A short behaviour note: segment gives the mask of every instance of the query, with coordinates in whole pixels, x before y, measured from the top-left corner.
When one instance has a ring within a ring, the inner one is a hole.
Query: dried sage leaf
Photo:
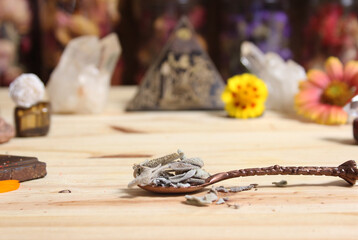
[[[134,186],[137,185],[143,185],[143,186],[151,184],[153,182],[154,178],[158,177],[159,174],[162,169],[166,167],[166,166],[163,167],[159,165],[160,166],[154,167],[156,168],[143,167],[140,175],[139,175],[132,181],[128,184],[128,186],[129,188]]]
[[[197,170],[196,168],[196,172],[194,177],[202,179],[206,179],[206,178],[210,177],[210,174],[204,170],[200,168],[198,168]]]
[[[159,177],[155,179],[154,178],[153,183],[158,186],[164,186],[162,187],[166,186],[169,186],[171,182],[171,181],[163,177]]]
[[[181,149],[178,149],[177,152],[181,160],[187,159],[186,158],[186,157],[184,153]]]
[[[191,170],[185,173],[171,177],[169,177],[169,180],[174,183],[177,183],[182,182],[194,176],[196,172],[196,170],[194,169]]]
[[[185,188],[186,187],[190,187],[191,186],[190,183],[177,183],[177,187],[181,187]]]
[[[210,204],[218,199],[217,193],[214,188],[205,195],[201,197],[192,196],[188,195],[185,196],[187,204],[189,204],[199,206],[209,205]]]
[[[215,203],[218,205],[226,203],[224,202],[226,201],[222,198],[219,198],[217,202]]]
[[[187,163],[200,167],[200,168],[204,166],[204,162],[199,158],[186,158],[182,160],[182,162]]]
[[[191,205],[200,206],[206,206],[212,203],[212,202],[207,200],[202,197],[199,197],[187,195],[185,196],[186,200],[186,203]]]
[[[250,190],[253,188],[256,188],[257,186],[257,184],[251,184],[247,186],[240,186],[242,187],[238,186],[232,187],[229,188],[229,192],[235,192],[233,193],[240,192]]]
[[[174,162],[169,164],[170,169],[174,170],[175,171],[188,171],[194,169],[198,169],[198,167],[197,166],[193,166],[193,165],[181,162]]]
[[[204,196],[205,201],[206,200],[212,202],[217,200],[218,198],[218,196],[213,192],[211,192],[207,194]]]
[[[152,185],[164,187],[189,187],[193,184],[196,185],[204,183],[206,178],[207,178],[211,175],[201,168],[204,164],[202,160],[198,158],[186,158],[184,152],[178,149],[177,153],[170,154],[163,157],[158,158],[146,161],[140,164],[136,164],[133,166],[135,179],[128,184],[128,188],[137,185],[145,186],[146,185]]]
[[[247,186],[237,186],[226,188],[224,186],[220,186],[215,188],[217,190],[215,191],[227,193],[229,192],[233,192],[233,193],[245,191],[250,190],[253,188],[255,188],[259,185],[255,184],[251,184]]]
[[[272,184],[273,184],[277,187],[283,187],[287,186],[287,181],[286,180],[282,180],[278,182],[272,182]]]
[[[180,158],[179,154],[177,153],[173,153],[162,157],[146,161],[142,164],[140,165],[147,167],[152,167],[150,168],[157,167],[159,165],[165,165],[176,160]]]
[[[226,205],[230,208],[236,209],[239,209],[241,207],[237,204],[228,204]]]
[[[205,180],[203,179],[191,178],[189,179],[185,182],[192,183],[195,185],[204,184],[205,182]]]
[[[218,186],[220,187],[216,187],[216,191],[221,192],[228,193],[229,191],[229,189],[228,189],[223,186]]]

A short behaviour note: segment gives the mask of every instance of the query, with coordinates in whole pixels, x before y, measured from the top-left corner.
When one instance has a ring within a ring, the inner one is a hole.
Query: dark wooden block
[[[21,182],[30,180],[44,177],[47,174],[46,169],[46,163],[38,161],[37,157],[26,157],[20,156],[4,155],[0,155],[0,180],[18,180]]]

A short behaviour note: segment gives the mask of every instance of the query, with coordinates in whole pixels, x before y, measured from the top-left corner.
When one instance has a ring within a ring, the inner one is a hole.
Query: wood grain
[[[134,154],[136,153],[132,154],[129,153],[125,154],[119,154],[107,155],[93,156],[89,158],[149,158],[153,156],[154,155],[148,154]]]
[[[351,125],[337,126],[323,126],[307,122],[301,119],[267,111],[263,117],[250,120],[239,120],[227,118],[223,112],[188,111],[174,112],[124,112],[125,106],[135,92],[135,88],[125,87],[111,88],[109,101],[104,112],[99,115],[53,115],[49,137],[16,138],[0,146],[0,154],[34,156],[47,163],[48,174],[45,178],[22,183],[18,190],[0,194],[0,219],[1,239],[154,239],[357,239],[356,234],[358,223],[358,187],[349,187],[343,180],[321,176],[266,176],[227,180],[221,184],[227,186],[247,185],[251,183],[259,183],[258,189],[229,195],[229,204],[239,204],[239,209],[233,209],[223,205],[212,205],[208,207],[195,207],[184,204],[184,195],[159,195],[148,193],[139,188],[127,189],[128,182],[132,180],[132,165],[144,160],[143,155],[161,156],[182,149],[187,156],[200,157],[205,161],[205,169],[212,173],[251,167],[265,167],[277,164],[284,166],[312,165],[323,166],[337,166],[348,159],[358,160],[358,147],[353,140]],[[12,122],[13,106],[6,89],[0,89],[0,113],[8,122]],[[120,126],[140,131],[133,134],[114,131],[110,126]],[[283,179],[288,180],[288,186],[282,188],[274,187],[271,183]],[[71,193],[58,193],[67,188]],[[205,191],[194,195],[204,195]]]
[[[123,133],[144,133],[146,132],[142,131],[134,129],[121,126],[111,126],[112,129]]]

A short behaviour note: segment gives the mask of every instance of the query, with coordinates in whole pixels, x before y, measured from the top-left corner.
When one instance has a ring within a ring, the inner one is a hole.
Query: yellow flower
[[[222,95],[222,100],[225,104],[225,109],[230,117],[241,118],[245,119],[248,118],[253,118],[262,115],[265,109],[265,102],[267,98],[268,92],[267,88],[264,82],[260,79],[255,76],[256,75],[246,73],[241,75],[236,75],[228,79],[227,85]]]

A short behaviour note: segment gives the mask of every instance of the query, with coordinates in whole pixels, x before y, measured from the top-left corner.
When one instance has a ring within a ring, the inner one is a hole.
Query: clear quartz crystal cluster
[[[146,161],[140,164],[133,165],[135,179],[127,185],[131,187],[138,185],[144,186],[149,185],[153,185],[163,187],[189,187],[192,185],[204,184],[202,183],[211,175],[201,168],[205,165],[200,158],[187,158],[184,153],[180,150],[176,151],[178,152],[163,157]]]
[[[270,52],[265,54],[253,44],[249,42],[244,42],[241,46],[241,61],[246,68],[252,73],[264,80],[268,88],[269,94],[266,104],[266,108],[289,113],[294,111],[294,97],[298,91],[299,81],[306,79],[306,74],[304,68],[292,60],[284,61],[278,54]]]
[[[50,78],[47,88],[50,98],[53,112],[72,113],[100,113],[103,109],[106,102],[112,74],[121,51],[119,40],[115,34],[111,34],[101,40],[94,36],[84,36],[76,38],[69,43],[62,55],[59,63]]]

